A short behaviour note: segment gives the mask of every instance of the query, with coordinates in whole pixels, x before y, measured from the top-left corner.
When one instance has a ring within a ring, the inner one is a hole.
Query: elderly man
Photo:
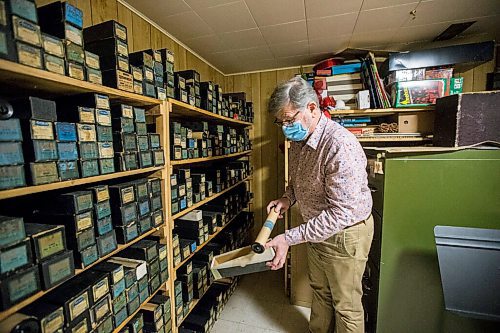
[[[298,204],[304,223],[279,235],[265,245],[274,248],[277,253],[273,261],[267,264],[273,269],[280,269],[284,264],[289,246],[307,242],[310,285],[313,290],[313,296],[309,329],[311,333],[336,332],[364,332],[364,313],[361,301],[362,295],[362,286],[361,282],[373,236],[373,220],[371,216],[372,200],[368,186],[366,169],[367,161],[362,148],[354,135],[335,122],[329,119],[321,112],[316,94],[310,85],[301,78],[294,78],[276,87],[269,101],[269,112],[276,118],[275,123],[281,127],[285,136],[291,141],[289,170],[290,176],[289,186],[282,197],[269,203],[267,210],[273,209],[282,213],[286,211],[294,204]]]

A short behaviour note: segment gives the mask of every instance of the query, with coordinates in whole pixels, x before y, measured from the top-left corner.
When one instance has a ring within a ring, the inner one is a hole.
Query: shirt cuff
[[[289,246],[296,245],[302,243],[306,241],[303,236],[300,227],[301,226],[288,230],[285,231],[285,239],[287,243]]]

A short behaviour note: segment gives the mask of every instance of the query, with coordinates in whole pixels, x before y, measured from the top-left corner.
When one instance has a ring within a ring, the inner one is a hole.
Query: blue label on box
[[[18,268],[28,264],[29,262],[28,248],[26,247],[30,244],[25,242],[9,249],[4,252],[0,252],[0,273],[3,274],[8,272],[13,271]]]
[[[36,162],[50,161],[54,161],[58,159],[58,151],[56,141],[52,140],[33,140],[32,143],[33,143],[35,159]]]
[[[57,144],[59,155],[59,160],[64,161],[78,160],[78,153],[77,146],[76,142],[58,142]]]
[[[11,119],[4,120],[0,120],[0,141],[22,141],[22,133],[19,119],[15,118],[11,118]]]
[[[126,306],[124,308],[119,311],[119,312],[115,314],[114,319],[115,317],[115,327],[117,327],[122,323],[124,322],[128,315]]]
[[[26,0],[12,0],[10,1],[11,11],[12,15],[16,15],[31,21],[33,22],[37,22],[37,12],[36,7],[34,2]]]
[[[108,200],[95,204],[96,215],[97,219],[101,219],[110,215],[111,215],[111,211],[110,202],[111,201]]]
[[[141,304],[145,302],[145,301],[149,296],[149,292],[148,288],[146,288],[141,291],[140,291],[139,295],[139,299]]]
[[[82,27],[83,29],[83,12],[79,9],[66,2],[65,5],[65,20],[70,23],[81,29]]]
[[[33,293],[37,291],[39,287],[37,271],[33,269],[29,269],[23,273],[15,276],[15,278],[9,281],[8,288],[8,294],[11,302],[14,303]]]
[[[98,235],[102,235],[107,233],[113,229],[112,220],[111,221],[111,216],[107,216],[107,217],[100,219],[97,220],[97,231]]]
[[[74,123],[58,122],[54,125],[56,125],[56,136],[59,141],[70,142],[78,141],[77,140],[77,136],[76,127]]]
[[[26,186],[26,182],[24,170],[24,165],[19,165],[17,166],[10,166],[0,167],[0,189],[6,189],[24,186]]]
[[[117,298],[125,289],[125,279],[122,278],[121,280],[116,283],[112,286],[113,295],[113,299]]]
[[[179,202],[180,206],[181,211],[182,210],[186,208],[187,204],[187,202],[186,198],[182,198]]]
[[[78,168],[77,161],[63,161],[58,163],[59,176],[61,177],[61,180],[67,180],[72,179],[79,178],[79,173]]]
[[[3,247],[7,245],[12,244],[25,238],[26,236],[23,219],[15,217],[17,218],[3,218],[0,222],[0,247]]]
[[[150,210],[149,201],[145,200],[147,201],[139,202],[139,213],[142,217],[143,216],[150,213]]]
[[[99,259],[99,255],[97,250],[97,246],[93,245],[88,248],[82,251],[79,252],[81,252],[81,256],[82,262],[84,267],[89,265],[95,262]]]
[[[137,225],[138,224],[134,223],[126,227],[126,235],[127,241],[130,241],[138,237],[138,230]]]
[[[6,36],[4,32],[0,32],[0,54],[7,55],[8,55],[8,51],[7,40]]]
[[[24,160],[23,155],[21,143],[17,142],[2,142],[0,145],[0,166],[8,165],[12,165],[23,164]]]

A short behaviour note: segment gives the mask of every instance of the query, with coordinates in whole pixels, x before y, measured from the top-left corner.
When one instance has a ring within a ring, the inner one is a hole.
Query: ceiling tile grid
[[[500,7],[497,0],[160,0],[125,0],[132,6],[149,18],[166,31],[226,74],[275,68],[311,64],[348,48],[368,48],[392,50],[407,50],[430,45],[436,47],[431,41],[451,24],[473,20],[478,21],[462,34],[449,42],[457,42],[493,38],[500,39]]]

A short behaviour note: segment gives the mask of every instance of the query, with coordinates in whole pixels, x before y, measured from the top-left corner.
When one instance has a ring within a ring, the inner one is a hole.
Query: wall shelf
[[[171,215],[171,220],[173,220],[180,217],[197,208],[205,204],[222,195],[230,191],[246,181],[249,178],[245,178],[224,190],[218,193],[216,193],[209,197],[204,199],[197,203],[172,216]]]
[[[237,125],[252,126],[252,123],[235,119],[216,114],[196,107],[173,99],[168,99],[168,102],[172,104],[171,113],[171,118],[195,117],[199,120],[204,120],[222,123],[229,124]]]
[[[198,246],[197,246],[196,250],[192,253],[185,259],[174,268],[175,272],[176,271],[183,265],[188,261],[199,251],[218,235],[221,232],[232,222],[245,210],[241,210],[223,226],[218,229],[214,234],[209,236],[208,240]]]
[[[240,152],[226,155],[216,156],[191,159],[179,160],[173,160],[169,162],[172,166],[189,164],[205,162],[218,160],[243,156],[251,153],[250,149],[249,151]]]
[[[0,322],[4,319],[28,305],[39,299],[45,295],[56,289],[59,285],[58,285],[46,290],[40,291],[23,301],[15,305],[4,311],[0,312]],[[108,254],[85,268],[81,269],[75,269],[75,274],[71,279],[103,261],[118,253],[122,250],[128,247],[146,237],[151,235],[160,229],[155,227],[154,229],[150,230],[127,244],[118,244],[117,249]]]
[[[64,181],[41,185],[23,187],[0,191],[0,200],[17,197],[43,192],[72,187],[82,185],[91,184],[103,181],[148,173],[158,171],[163,169],[163,167],[153,167],[149,168],[128,171],[111,173],[110,174]]]
[[[9,61],[0,59],[0,80],[3,84],[0,91],[11,96],[26,96],[27,92],[31,92],[48,97],[67,95],[73,95],[82,93],[93,92],[107,95],[112,99],[116,99],[134,105],[152,106],[161,104],[164,102],[157,99],[120,90],[101,85],[79,80],[58,74],[24,65]]]
[[[361,110],[357,109],[347,110],[334,111],[330,111],[330,115],[333,117],[341,117],[364,116],[385,116],[392,115],[400,113],[405,113],[426,112],[433,111],[435,107],[431,106],[430,107],[418,108],[398,108],[376,109],[365,109]]]

